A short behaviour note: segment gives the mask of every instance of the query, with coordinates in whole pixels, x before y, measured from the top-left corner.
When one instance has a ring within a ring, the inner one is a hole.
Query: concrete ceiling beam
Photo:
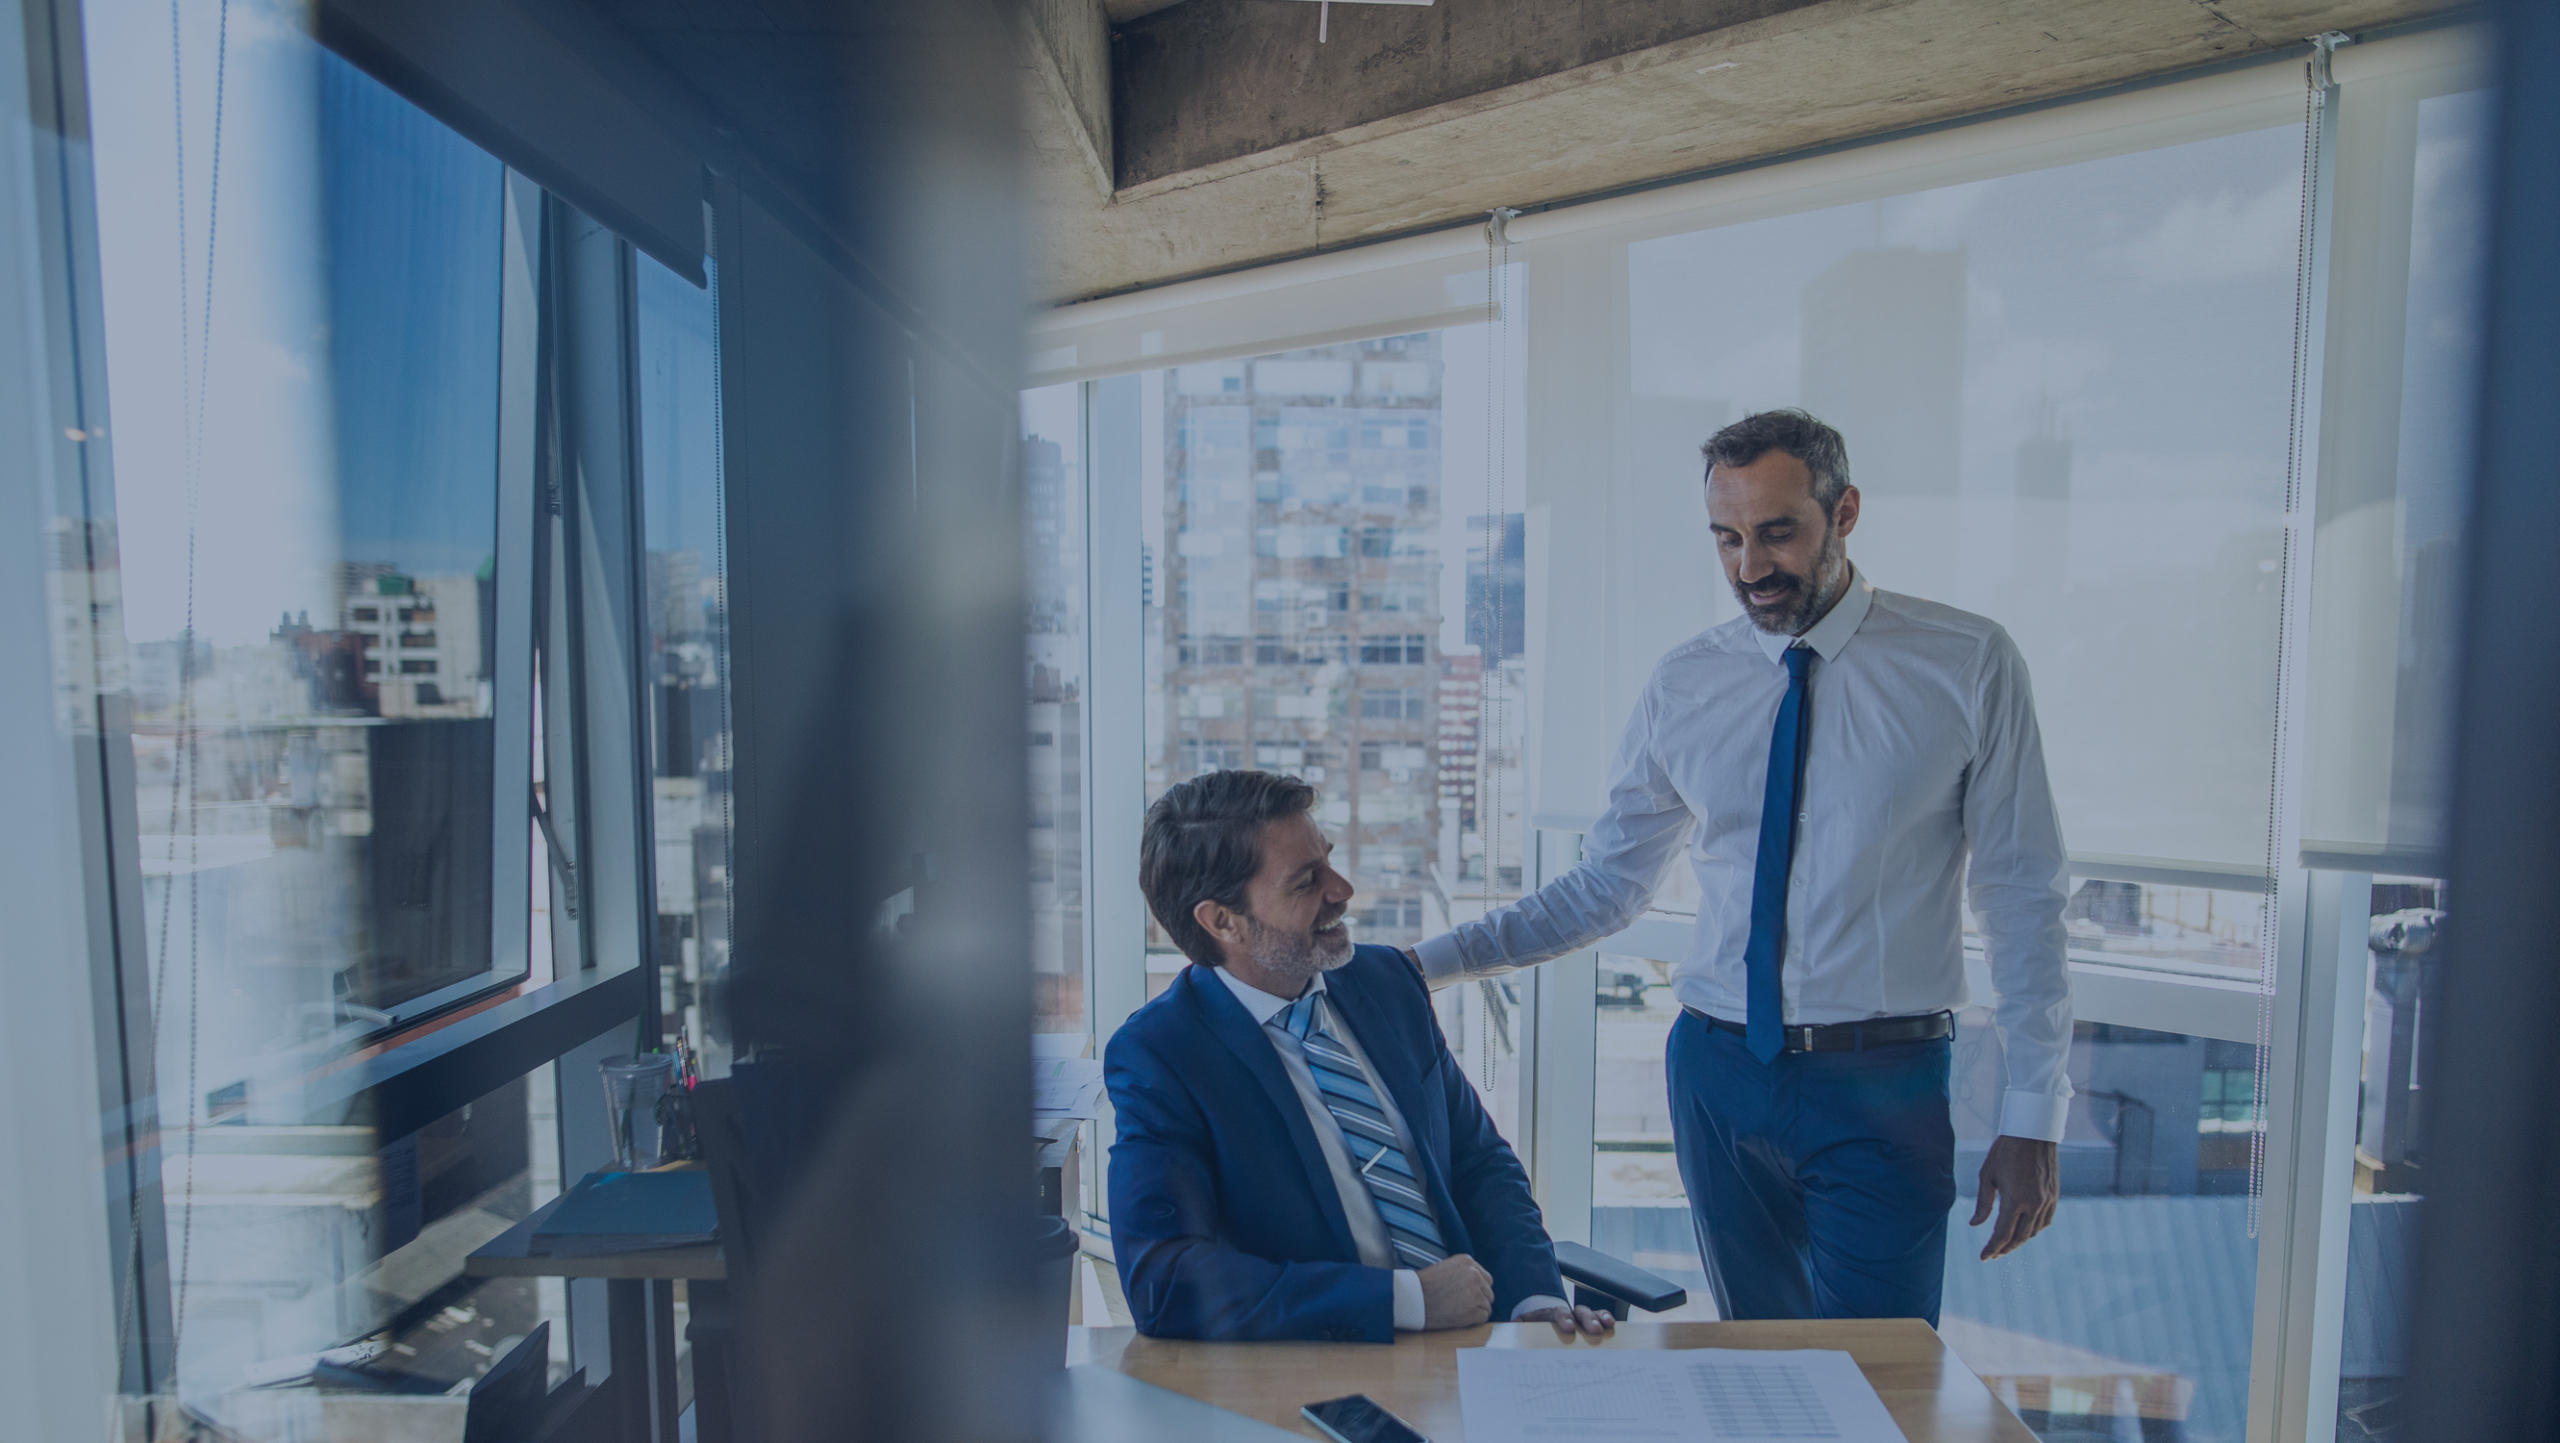
[[[1188,0],[1138,23],[1171,25],[1191,12],[1265,37],[1226,60],[1208,53],[1181,62],[1186,93],[1254,98],[1198,120],[1143,96],[1114,96],[1118,188],[1098,196],[1087,170],[1062,164],[1077,148],[1060,105],[1031,107],[1037,217],[1034,293],[1058,304],[1462,221],[1496,206],[1548,204],[2297,46],[2321,30],[2364,31],[2450,9],[2444,0],[1702,0],[1440,1],[1428,10],[1365,6],[1337,8],[1327,55],[1284,57],[1265,25],[1305,31],[1299,49],[1318,49],[1304,6],[1267,0]],[[1588,60],[1592,48],[1748,9],[1754,16]],[[1455,43],[1469,15],[1506,40],[1492,47]],[[1130,157],[1140,152],[1180,163],[1132,182]],[[1388,14],[1431,17],[1438,27],[1399,31],[1373,20]],[[1524,76],[1472,91],[1465,86],[1504,73]],[[1122,63],[1120,87],[1149,72]],[[1362,48],[1380,36],[1402,39],[1382,51]],[[1189,132],[1158,137],[1146,125]]]
[[[1026,107],[1048,123],[1047,141],[1050,150],[1069,152],[1100,198],[1107,200],[1114,190],[1111,17],[1103,0],[1025,0],[1018,12],[1025,66],[1031,75]]]

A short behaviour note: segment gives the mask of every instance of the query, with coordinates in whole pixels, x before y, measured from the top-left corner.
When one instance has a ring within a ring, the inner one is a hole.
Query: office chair
[[[1607,1310],[1620,1321],[1631,1319],[1633,1311],[1661,1312],[1686,1304],[1686,1290],[1647,1270],[1577,1243],[1557,1240],[1553,1245],[1560,1272],[1574,1286],[1572,1300],[1576,1305]]]

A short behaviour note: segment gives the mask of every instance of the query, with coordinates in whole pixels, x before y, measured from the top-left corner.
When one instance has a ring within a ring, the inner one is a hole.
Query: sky
[[[93,45],[89,55],[112,446],[128,637],[139,642],[175,637],[186,625],[192,552],[197,634],[219,647],[262,641],[284,612],[334,618],[339,561],[382,561],[425,573],[476,572],[494,548],[501,166],[316,46],[288,0],[234,0],[228,7],[181,6],[175,45]],[[96,0],[87,13],[98,33],[170,36],[171,8],[134,0]]]

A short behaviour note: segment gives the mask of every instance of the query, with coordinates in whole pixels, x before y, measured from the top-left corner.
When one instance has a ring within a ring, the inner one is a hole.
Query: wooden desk
[[[1078,1328],[1070,1337],[1068,1362],[1091,1362],[1313,1439],[1323,1437],[1298,1415],[1305,1403],[1363,1392],[1438,1443],[1465,1443],[1455,1353],[1467,1347],[1533,1347],[1832,1349],[1850,1352],[1911,1443],[2037,1443],[2032,1434],[1924,1323],[1913,1320],[1812,1322],[1623,1323],[1607,1341],[1561,1340],[1547,1323],[1502,1324],[1427,1334],[1404,1334],[1393,1345],[1298,1343],[1199,1343],[1143,1338],[1132,1328]]]

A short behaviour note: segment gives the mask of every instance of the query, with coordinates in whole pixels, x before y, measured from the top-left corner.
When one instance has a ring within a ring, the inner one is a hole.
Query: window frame
[[[2253,1321],[2248,1434],[2253,1443],[2323,1443],[2334,1434],[2361,1034],[2366,893],[2381,861],[2300,840],[2304,722],[2297,707],[2276,743],[2289,785],[2272,870],[2190,859],[2074,854],[2073,877],[2266,893],[2271,900],[2274,994],[2252,983],[2073,960],[2077,1017],[2268,1047],[2266,1178]],[[1675,187],[1543,213],[1511,224],[1514,241],[1554,240],[1549,255],[1589,265],[1592,251],[1569,239],[1606,226],[1612,244],[1740,217],[1778,214],[2281,124],[2303,103],[2296,51],[2251,62],[1750,167]],[[1397,240],[1059,309],[1032,323],[1030,385],[1076,379],[1093,388],[1135,382],[1139,371],[1233,361],[1269,352],[1483,320],[1482,293],[1461,305],[1452,265],[1480,249],[1470,228]],[[1554,1237],[1587,1242],[1591,1231],[1597,948],[1512,975],[1523,992],[1519,1061],[1529,1086],[1515,1142]],[[2479,87],[2480,30],[2444,21],[2339,51],[2322,114],[2324,166],[2313,223],[2316,278],[2308,426],[2318,434],[2326,327],[2349,332],[2375,307],[2405,305],[2405,285],[2385,296],[2329,285],[2328,255],[2336,240],[2331,177],[2358,157],[2338,154],[2341,112]],[[1139,498],[1108,465],[1088,467],[1094,545],[1094,737],[1138,735],[1144,639],[1136,606],[1115,625],[1103,589],[1138,574]],[[1144,923],[1135,888],[1135,831],[1094,826],[1087,855],[1094,1036],[1105,1039],[1145,993]],[[2282,654],[2289,694],[2300,697],[2316,616],[2310,605],[2320,458],[2306,457],[2302,498],[2287,519],[2298,546]],[[1589,817],[1544,812],[1530,819],[1530,885],[1552,880],[1574,865]],[[1677,958],[1690,941],[1687,920],[1655,916],[1613,938],[1609,951]],[[1142,781],[1115,781],[1096,755],[1086,815],[1137,811]],[[1978,948],[1967,950],[1968,983],[1978,998],[1995,996]],[[1106,1148],[1088,1149],[1088,1188],[1105,1197]],[[1127,706],[1127,726],[1105,725],[1102,707]],[[1130,554],[1105,561],[1104,545],[1123,542]]]

